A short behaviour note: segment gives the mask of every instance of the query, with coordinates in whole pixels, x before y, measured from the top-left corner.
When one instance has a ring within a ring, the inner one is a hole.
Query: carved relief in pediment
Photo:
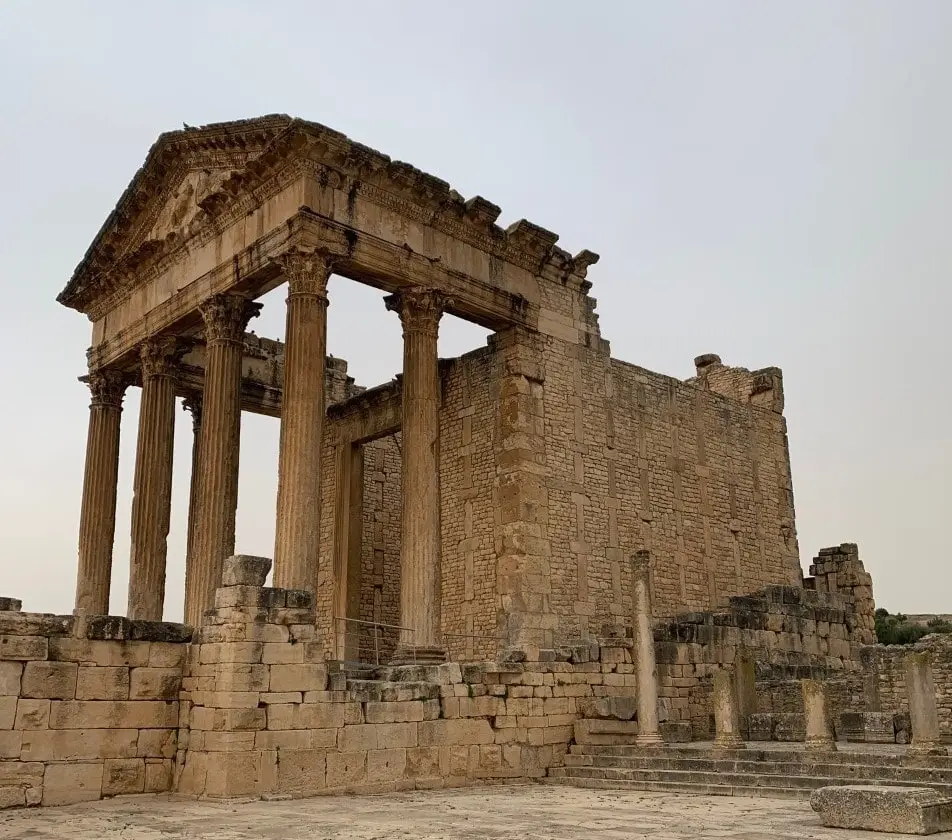
[[[161,240],[173,233],[179,234],[184,232],[200,211],[200,202],[209,195],[217,190],[220,186],[232,173],[227,170],[214,171],[206,169],[190,172],[175,190],[159,214],[147,237],[150,240]]]

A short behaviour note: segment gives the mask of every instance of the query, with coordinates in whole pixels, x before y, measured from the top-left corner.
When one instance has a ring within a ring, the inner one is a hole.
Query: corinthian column
[[[396,664],[440,662],[446,659],[440,632],[441,573],[440,568],[439,450],[439,381],[437,348],[438,326],[446,300],[433,289],[412,288],[386,298],[387,308],[398,312],[402,323],[404,343],[402,401],[402,529],[400,598],[402,631],[392,662]]]
[[[76,614],[101,615],[108,614],[115,523],[121,413],[123,396],[128,383],[125,374],[118,371],[104,370],[91,373],[88,382],[92,397],[89,412],[87,444],[79,530],[78,565],[75,607]]]
[[[197,530],[197,509],[200,472],[201,468],[200,451],[200,441],[202,422],[202,394],[193,394],[186,397],[183,401],[183,409],[191,413],[193,433],[187,531],[185,580],[186,602],[185,613],[187,614],[189,605],[187,601],[187,593],[191,591],[194,573],[195,545]]]
[[[277,506],[274,563],[274,585],[281,588],[314,590],[316,586],[320,537],[320,467],[325,398],[326,313],[328,303],[326,289],[331,270],[330,260],[320,253],[293,251],[278,259],[288,282],[284,371],[279,450]]]
[[[132,514],[130,569],[127,616],[132,619],[161,621],[164,601],[168,535],[170,522],[172,479],[176,377],[176,364],[184,348],[175,337],[168,336],[146,341],[140,349],[142,384],[135,469]]]
[[[202,423],[199,450],[200,465],[197,503],[195,507],[196,533],[192,576],[186,596],[186,624],[200,627],[203,611],[211,606],[215,589],[220,585],[223,560],[234,553],[239,460],[241,368],[244,332],[249,320],[260,312],[261,306],[240,295],[223,294],[212,298],[199,309],[205,324],[206,360]]]

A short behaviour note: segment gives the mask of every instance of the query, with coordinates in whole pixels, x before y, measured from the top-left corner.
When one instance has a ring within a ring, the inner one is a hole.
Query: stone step
[[[820,776],[846,780],[885,779],[913,780],[931,785],[936,784],[952,784],[952,769],[893,765],[853,764],[827,761],[818,757],[811,761],[795,762],[697,758],[632,757],[569,754],[565,757],[566,766],[583,767],[655,770],[663,769],[702,772],[763,774],[781,776]]]
[[[578,784],[582,786],[623,787],[637,789],[653,789],[646,786],[669,785],[671,790],[683,790],[696,792],[700,789],[710,790],[719,787],[725,795],[774,795],[778,792],[806,798],[812,790],[828,785],[847,784],[854,780],[815,775],[795,777],[761,773],[727,773],[711,771],[677,770],[658,769],[654,770],[613,768],[567,767],[550,769],[549,777],[567,784]],[[915,787],[922,786],[922,782],[909,782],[905,780],[872,778],[864,781],[865,784],[872,784]],[[928,786],[952,795],[952,783],[938,783]]]
[[[657,758],[662,755],[666,758],[697,759],[720,761],[768,761],[794,763],[815,763],[816,756],[800,750],[786,750],[778,749],[762,750],[751,744],[743,753],[720,753],[712,749],[682,748],[667,745],[662,751],[630,745],[622,746],[572,744],[570,754],[577,755]],[[879,766],[894,766],[926,768],[952,771],[952,756],[913,756],[897,754],[855,752],[841,750],[824,754],[823,761],[827,763]]]
[[[547,784],[559,784],[591,789],[630,790],[713,796],[735,796],[785,798],[808,800],[812,791],[793,788],[774,788],[768,789],[745,786],[733,786],[722,784],[700,784],[680,781],[676,782],[663,782],[640,780],[629,781],[579,777],[565,777],[555,773],[562,768],[553,768],[544,780]]]

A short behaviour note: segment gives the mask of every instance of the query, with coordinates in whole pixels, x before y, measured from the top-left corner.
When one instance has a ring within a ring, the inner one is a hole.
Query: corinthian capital
[[[242,342],[244,332],[251,318],[256,317],[260,313],[262,306],[249,300],[242,295],[230,294],[220,294],[209,299],[199,309],[204,322],[206,344],[213,342]]]
[[[289,296],[314,296],[326,299],[327,284],[332,272],[334,256],[323,249],[308,251],[294,248],[275,258],[274,262],[280,267],[282,274],[287,278],[289,289]]]
[[[91,407],[98,406],[121,409],[125,391],[129,383],[129,376],[121,371],[111,370],[99,370],[90,372],[87,383],[92,396]]]
[[[175,336],[162,336],[146,340],[140,347],[140,360],[143,379],[160,376],[173,377],[177,375],[178,369],[178,362],[187,349],[186,345]]]
[[[438,290],[426,287],[409,287],[385,298],[385,304],[388,310],[398,312],[403,328],[404,334],[421,332],[437,335],[439,322],[446,307],[453,303],[448,297]]]

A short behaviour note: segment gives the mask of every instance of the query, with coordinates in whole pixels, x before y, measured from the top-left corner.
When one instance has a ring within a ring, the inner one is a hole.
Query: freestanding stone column
[[[108,615],[115,524],[121,414],[123,396],[129,380],[123,372],[101,369],[90,374],[88,382],[92,397],[89,414],[86,455],[79,530],[78,563],[75,614]]]
[[[200,626],[203,612],[212,605],[215,589],[220,583],[222,566],[225,558],[234,554],[239,462],[241,367],[243,352],[243,334],[249,320],[260,312],[261,306],[240,295],[222,294],[209,299],[200,309],[205,325],[206,361],[202,424],[199,451],[200,462],[196,519],[196,535],[192,577],[186,596],[186,623],[194,627]]]
[[[191,413],[193,434],[188,512],[186,556],[185,581],[186,602],[185,615],[189,610],[188,595],[192,587],[192,579],[194,575],[195,545],[197,534],[197,510],[201,464],[200,451],[202,419],[202,394],[193,394],[183,399],[183,409]]]
[[[741,735],[736,690],[736,684],[732,667],[720,667],[713,673],[712,698],[715,726],[715,734],[714,747],[720,749],[742,749],[746,746]]]
[[[906,655],[904,659],[905,684],[908,700],[912,733],[912,740],[908,749],[909,754],[946,754],[947,750],[941,743],[936,698],[936,692],[929,653],[924,651]]]
[[[321,254],[292,251],[279,259],[288,281],[284,374],[280,433],[274,563],[274,585],[279,588],[316,590],[320,536],[320,487],[322,436],[325,407],[325,382],[327,283],[331,273],[331,261]]]
[[[445,662],[446,652],[442,644],[440,625],[441,572],[440,567],[439,434],[439,379],[437,345],[439,322],[447,300],[436,290],[416,287],[404,290],[386,299],[387,308],[400,313],[404,342],[402,400],[402,522],[400,600],[401,607],[400,638],[392,660],[394,664]]]
[[[631,563],[632,575],[633,637],[633,651],[637,676],[639,733],[636,738],[636,743],[641,746],[661,746],[663,742],[659,734],[658,697],[658,685],[653,633],[651,624],[652,612],[649,581],[650,577],[650,552],[641,549],[633,555]]]
[[[805,733],[805,747],[807,751],[827,752],[836,750],[836,746],[832,731],[829,714],[825,687],[822,682],[810,679],[802,679],[801,685],[804,707]]]
[[[168,336],[147,340],[140,349],[142,384],[134,481],[132,512],[130,569],[127,614],[129,618],[158,621],[162,619],[165,589],[167,543],[170,521],[172,482],[176,372],[176,363],[184,348],[175,337]]]

